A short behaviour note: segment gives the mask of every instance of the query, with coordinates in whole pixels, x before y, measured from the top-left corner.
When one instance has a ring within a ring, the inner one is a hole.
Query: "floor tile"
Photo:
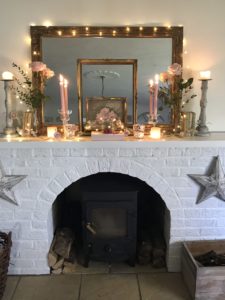
[[[79,291],[81,276],[79,275],[59,275],[57,276],[30,276],[22,277],[18,285],[14,295],[13,300],[74,300],[78,299]]]
[[[142,297],[142,300],[190,300],[190,298],[187,290],[182,279],[181,274],[177,273],[158,273],[156,274],[138,274],[139,283]]]
[[[8,275],[7,282],[3,298],[1,299],[4,300],[11,300],[14,292],[18,283],[20,277],[18,276],[9,276]]]
[[[107,275],[83,275],[82,278],[81,293],[80,300],[101,300],[99,299],[106,300],[139,300],[139,294],[137,280],[136,275],[132,274],[114,275],[116,274],[109,274]]]
[[[151,265],[142,265],[136,264],[135,267],[132,267],[130,266],[126,263],[113,263],[111,268],[111,272],[114,273],[121,274],[134,273],[132,274],[142,273],[151,273],[166,272],[166,269],[164,268],[157,269],[152,267]]]
[[[81,265],[77,264],[75,271],[75,274],[105,274],[109,273],[109,270],[108,263],[104,262],[90,261],[89,264],[88,268],[84,267]]]
[[[121,274],[128,274],[147,273],[151,273],[166,272],[166,269],[164,268],[157,269],[152,267],[151,265],[141,265],[137,264],[133,267],[129,266],[127,263],[123,262],[121,263],[117,262],[113,262],[110,270],[109,265],[107,262],[103,262],[91,261],[90,260],[88,268],[86,268],[79,264],[76,265],[74,270],[71,274],[106,274],[110,273]]]

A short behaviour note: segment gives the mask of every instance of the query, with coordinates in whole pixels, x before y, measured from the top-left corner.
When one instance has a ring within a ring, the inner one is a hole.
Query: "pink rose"
[[[180,64],[176,63],[172,64],[172,65],[168,67],[168,73],[173,76],[177,75],[177,76],[181,75],[182,71],[182,68]]]
[[[43,70],[43,76],[47,79],[49,79],[54,76],[55,72],[54,74],[54,71],[50,70],[52,69],[47,68]]]
[[[29,64],[30,69],[31,67],[32,72],[40,72],[45,70],[46,68],[46,64],[42,63],[44,62],[39,61],[35,61]]]
[[[164,72],[160,73],[159,79],[161,82],[165,82],[170,80],[171,78],[171,74],[170,74],[167,72]]]

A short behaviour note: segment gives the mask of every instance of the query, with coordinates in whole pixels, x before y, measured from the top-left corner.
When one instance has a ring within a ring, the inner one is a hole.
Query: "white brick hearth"
[[[199,186],[189,178],[186,174],[204,174],[213,158],[219,154],[225,170],[225,142],[220,137],[206,141],[195,139],[189,141],[181,139],[166,141],[152,142],[148,140],[139,142],[134,140],[115,142],[68,141],[62,142],[32,141],[22,142],[14,141],[8,142],[0,141],[0,159],[6,174],[29,175],[24,180],[14,187],[14,193],[19,206],[16,206],[0,199],[0,231],[12,231],[13,237],[13,244],[9,274],[44,274],[49,273],[46,257],[53,236],[52,213],[52,205],[58,194],[75,181],[83,177],[100,172],[115,172],[129,175],[143,180],[160,194],[166,205],[169,213],[166,219],[167,227],[167,266],[169,271],[175,271],[180,270],[180,256],[181,242],[185,240],[218,239],[225,239],[225,202],[213,197],[198,205],[195,204],[199,190]]]

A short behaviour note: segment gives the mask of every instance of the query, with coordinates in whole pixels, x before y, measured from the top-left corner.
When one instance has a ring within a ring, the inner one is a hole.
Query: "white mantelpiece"
[[[219,154],[225,170],[225,135],[214,135],[207,139],[199,138],[192,138],[186,139],[174,138],[164,141],[151,141],[147,139],[143,141],[136,141],[132,138],[126,141],[110,142],[92,142],[86,138],[79,141],[69,141],[51,142],[40,139],[19,142],[18,140],[9,142],[1,140],[0,145],[0,159],[6,174],[28,175],[25,180],[14,187],[15,196],[19,206],[15,206],[5,201],[0,198],[0,230],[4,231],[11,230],[13,234],[13,243],[10,270],[10,274],[42,274],[49,273],[46,257],[53,234],[52,223],[52,205],[58,194],[71,184],[82,177],[100,172],[114,172],[127,174],[145,181],[160,194],[166,205],[170,214],[170,224],[168,239],[167,264],[169,271],[176,271],[180,269],[180,250],[181,242],[185,240],[216,239],[225,239],[225,202],[216,198],[212,198],[198,205],[195,204],[199,189],[198,185],[189,178],[186,174],[204,174],[213,158]]]

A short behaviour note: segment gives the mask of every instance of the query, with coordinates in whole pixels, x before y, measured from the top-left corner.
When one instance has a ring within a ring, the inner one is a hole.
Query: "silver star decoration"
[[[18,205],[17,201],[16,201],[14,196],[13,191],[11,191],[12,188],[26,177],[26,175],[5,175],[4,171],[3,171],[1,163],[0,164],[0,198],[5,200],[16,205]]]
[[[196,204],[198,204],[214,196],[224,201],[225,201],[225,175],[219,157],[216,157],[213,162],[212,167],[211,165],[210,175],[196,175],[188,174],[192,179],[199,183],[202,187],[202,189],[200,193],[196,202]]]

